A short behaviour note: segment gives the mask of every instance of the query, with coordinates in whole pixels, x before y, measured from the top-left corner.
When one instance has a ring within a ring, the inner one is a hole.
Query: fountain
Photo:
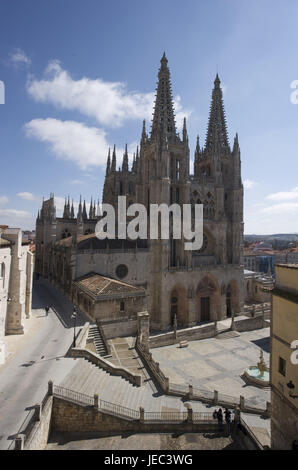
[[[249,384],[254,385],[262,387],[268,387],[269,385],[269,369],[266,365],[264,359],[263,352],[264,351],[260,350],[260,359],[256,366],[251,366],[244,371],[244,377]]]

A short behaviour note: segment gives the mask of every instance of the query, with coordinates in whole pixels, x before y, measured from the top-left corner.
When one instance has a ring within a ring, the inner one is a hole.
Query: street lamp
[[[73,343],[73,347],[76,347],[76,319],[77,313],[75,307],[74,307],[72,316],[70,317],[73,319],[74,323],[74,332]]]

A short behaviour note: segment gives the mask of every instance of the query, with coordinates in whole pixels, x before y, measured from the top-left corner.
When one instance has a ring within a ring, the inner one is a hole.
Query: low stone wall
[[[36,422],[32,431],[26,442],[25,447],[26,450],[38,450],[45,449],[47,444],[50,431],[52,411],[53,396],[48,396],[47,400],[43,409],[41,413],[40,420]]]
[[[136,336],[137,332],[137,317],[130,318],[126,317],[127,318],[120,319],[116,321],[105,322],[101,321],[101,326],[103,330],[105,337],[108,339],[119,337]]]
[[[150,349],[153,349],[159,347],[171,345],[179,342],[185,340],[191,341],[209,338],[214,336],[215,330],[214,323],[206,325],[201,325],[197,327],[189,328],[177,331],[177,336],[175,336],[174,332],[170,332],[162,334],[158,334],[150,337],[149,340],[149,345]]]
[[[34,412],[24,428],[21,429],[20,432],[15,439],[14,447],[13,450],[44,450],[47,444],[51,426],[52,410],[53,400],[53,396],[47,394],[44,399],[42,405],[36,405]]]
[[[93,432],[116,433],[129,431],[139,433],[144,433],[148,432],[153,433],[174,432],[213,432],[217,430],[217,422],[212,420],[204,422],[189,422],[188,417],[180,422],[163,422],[161,419],[158,423],[150,421],[146,422],[142,421],[142,416],[138,419],[129,419],[111,415],[107,413],[102,412],[96,408],[91,406],[85,406],[73,403],[58,397],[54,397],[53,405],[51,430],[58,432]]]
[[[245,319],[240,319],[242,320],[237,321],[237,316],[235,319],[235,330],[239,332],[252,331],[252,330],[261,329],[264,327],[264,323],[263,316],[261,315],[259,316],[253,317]]]

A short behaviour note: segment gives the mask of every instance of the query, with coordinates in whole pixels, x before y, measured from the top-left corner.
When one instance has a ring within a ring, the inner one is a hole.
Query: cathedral
[[[196,204],[203,204],[203,244],[199,251],[188,251],[184,250],[184,239],[174,239],[170,232],[169,239],[144,240],[112,239],[99,240],[95,234],[95,225],[101,217],[100,205],[92,201],[88,215],[85,203],[80,202],[76,218],[70,200],[66,201],[62,218],[56,218],[54,195],[44,202],[36,222],[36,273],[54,283],[91,317],[104,321],[120,322],[126,332],[132,333],[125,325],[134,324],[136,313],[142,308],[150,313],[150,330],[160,331],[171,327],[175,316],[179,326],[188,327],[204,322],[219,320],[242,312],[243,304],[243,192],[239,141],[236,133],[232,149],[229,144],[220,78],[215,78],[205,145],[201,147],[198,136],[194,158],[194,174],[190,174],[190,158],[189,143],[185,118],[181,136],[177,132],[168,61],[164,53],[161,61],[151,130],[148,134],[144,120],[140,142],[130,166],[126,145],[121,168],[116,167],[116,147],[108,154],[102,202],[112,204],[117,211],[118,196],[126,196],[127,206],[138,202],[146,207],[149,216],[151,204]],[[92,290],[97,285],[97,291],[109,282],[112,288],[105,293],[104,302],[111,301],[106,316],[103,309],[94,310],[94,305],[98,299]]]

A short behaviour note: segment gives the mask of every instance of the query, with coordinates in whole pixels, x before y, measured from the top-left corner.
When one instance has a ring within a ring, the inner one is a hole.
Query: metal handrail
[[[140,412],[136,410],[129,408],[124,407],[120,405],[112,403],[102,400],[100,400],[99,405],[99,409],[107,412],[114,415],[121,416],[132,419],[139,419],[140,415]]]
[[[54,390],[53,393],[58,396],[63,398],[74,402],[77,403],[85,405],[94,405],[94,397],[72,390],[59,386],[54,386]]]

